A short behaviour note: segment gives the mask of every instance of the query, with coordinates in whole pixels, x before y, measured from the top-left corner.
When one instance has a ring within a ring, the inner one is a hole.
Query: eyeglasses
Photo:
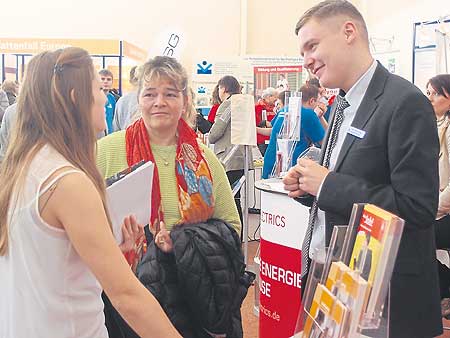
[[[440,94],[437,92],[433,92],[427,91],[426,94],[428,97],[437,97],[441,95],[442,94]]]

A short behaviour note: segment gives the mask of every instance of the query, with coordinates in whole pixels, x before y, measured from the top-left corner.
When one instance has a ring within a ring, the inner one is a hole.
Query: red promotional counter
[[[255,181],[255,187],[261,191],[261,231],[260,254],[260,277],[259,287],[260,291],[259,314],[259,338],[288,338],[293,336],[300,307],[301,299],[301,248],[309,217],[309,209],[286,195],[280,179]]]

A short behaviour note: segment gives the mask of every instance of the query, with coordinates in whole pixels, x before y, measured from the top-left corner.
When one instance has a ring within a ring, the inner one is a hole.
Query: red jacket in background
[[[261,123],[262,119],[262,111],[266,109],[267,119],[269,121],[270,121],[274,118],[275,114],[273,111],[274,107],[273,105],[269,105],[262,99],[258,101],[258,102],[255,106],[256,127],[257,126]],[[270,136],[265,136],[258,133],[257,134],[257,144],[264,144],[266,140],[270,140]]]

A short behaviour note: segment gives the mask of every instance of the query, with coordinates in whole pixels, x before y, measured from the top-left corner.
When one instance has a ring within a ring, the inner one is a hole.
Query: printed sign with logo
[[[261,231],[260,254],[260,305],[259,309],[260,317],[260,338],[287,338],[292,336],[294,332],[301,301],[301,248],[309,217],[309,209],[286,195],[261,191]]]
[[[204,59],[201,63],[197,63],[197,74],[212,74],[212,67],[213,65],[205,60]]]

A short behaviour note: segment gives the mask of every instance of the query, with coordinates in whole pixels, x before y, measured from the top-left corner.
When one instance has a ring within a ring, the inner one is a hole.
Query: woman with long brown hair
[[[128,251],[141,232],[133,217],[125,218],[123,232],[125,241],[120,248],[115,243],[105,205],[105,185],[95,163],[95,145],[97,132],[105,128],[104,111],[105,98],[91,58],[86,51],[78,48],[67,48],[59,51],[41,53],[30,61],[18,104],[17,117],[10,145],[0,168],[0,180],[3,186],[0,194],[0,285],[3,295],[0,305],[0,336],[6,338],[29,337],[64,337],[107,338],[108,334],[104,325],[103,304],[100,296],[103,288],[128,323],[143,337],[179,337],[154,298],[139,282],[131,271],[121,251]],[[147,318],[157,318],[150,322]]]

